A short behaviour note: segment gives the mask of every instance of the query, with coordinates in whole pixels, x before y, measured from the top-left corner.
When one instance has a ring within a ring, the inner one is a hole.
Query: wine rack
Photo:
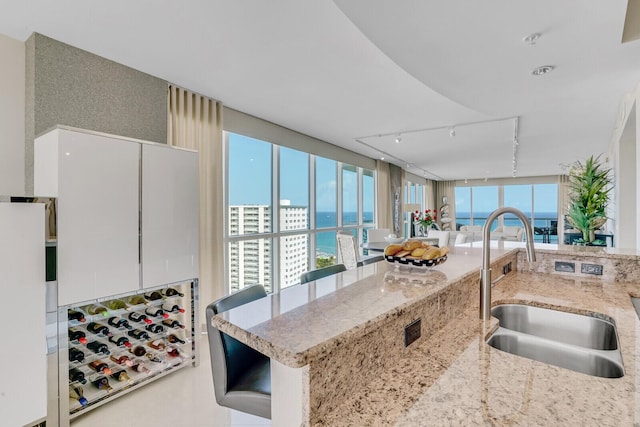
[[[69,414],[70,420],[111,400],[185,366],[197,365],[195,325],[197,325],[195,302],[197,298],[197,280],[193,280],[102,299],[59,308],[59,325],[60,357],[67,360],[60,363],[60,412]],[[63,402],[68,394],[68,413]]]

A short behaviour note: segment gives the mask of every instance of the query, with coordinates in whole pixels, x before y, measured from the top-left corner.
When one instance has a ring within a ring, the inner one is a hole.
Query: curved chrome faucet
[[[528,261],[531,262],[536,261],[534,249],[534,239],[532,226],[524,213],[519,210],[512,207],[503,207],[496,210],[490,214],[485,223],[483,229],[483,251],[480,290],[480,318],[484,321],[489,320],[491,315],[491,285],[490,252],[490,234],[491,226],[497,217],[506,213],[511,213],[518,217],[524,226],[527,241],[526,246]]]

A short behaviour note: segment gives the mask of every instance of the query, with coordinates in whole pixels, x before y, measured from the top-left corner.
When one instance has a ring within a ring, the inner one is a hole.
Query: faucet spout
[[[490,214],[485,223],[483,229],[483,244],[482,265],[480,285],[480,318],[484,321],[489,320],[491,315],[491,286],[492,282],[491,278],[490,259],[490,233],[491,227],[496,218],[507,213],[515,215],[522,223],[524,227],[526,238],[526,245],[527,257],[529,262],[534,262],[536,259],[534,248],[533,228],[525,214],[519,210],[512,207],[503,207],[496,210]]]

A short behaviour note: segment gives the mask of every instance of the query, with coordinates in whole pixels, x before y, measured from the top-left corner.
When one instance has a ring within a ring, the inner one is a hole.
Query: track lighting
[[[398,144],[400,143],[402,139],[401,140],[401,136],[402,135],[398,134],[395,139],[395,143]]]
[[[455,127],[451,127],[449,133],[450,137],[455,137],[456,135]]]

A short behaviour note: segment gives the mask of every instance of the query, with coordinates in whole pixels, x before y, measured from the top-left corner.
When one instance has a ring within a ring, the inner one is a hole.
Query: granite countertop
[[[608,315],[616,321],[625,372],[624,378],[612,379],[595,377],[524,358],[494,349],[485,343],[486,335],[498,325],[495,319],[485,326],[478,319],[477,303],[426,340],[416,344],[412,351],[398,358],[397,362],[361,390],[356,391],[323,420],[323,425],[334,426],[392,425],[399,426],[491,425],[496,426],[518,425],[535,426],[629,426],[640,425],[640,394],[637,390],[638,378],[636,356],[640,348],[640,341],[636,336],[640,323],[629,299],[629,293],[639,293],[640,284],[567,277],[549,274],[511,273],[493,288],[493,304],[508,302],[521,302],[581,313],[592,312]],[[563,248],[570,254],[574,249]]]
[[[326,355],[334,348],[375,330],[379,324],[417,302],[436,294],[457,281],[477,272],[481,265],[482,250],[477,247],[456,247],[451,250],[448,261],[428,271],[396,269],[394,264],[383,262],[374,263],[302,285],[297,285],[215,316],[211,322],[219,329],[285,365],[296,368],[306,365],[312,360]],[[513,247],[492,247],[492,262],[518,249]],[[403,283],[411,281],[421,282],[430,286],[404,286]]]

